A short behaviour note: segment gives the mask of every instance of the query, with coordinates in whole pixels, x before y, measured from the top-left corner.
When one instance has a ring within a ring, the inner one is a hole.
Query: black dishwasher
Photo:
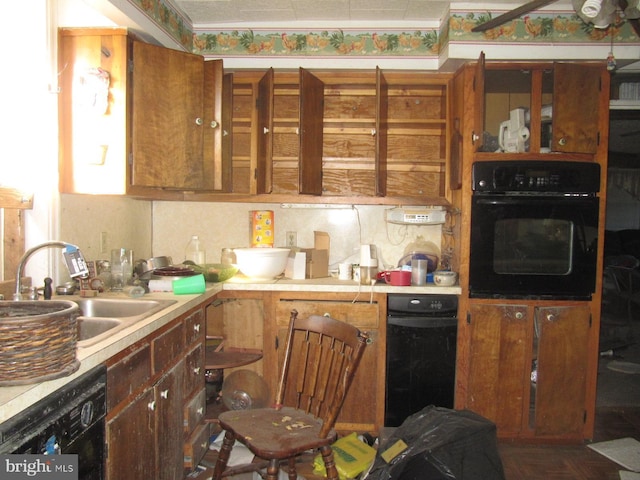
[[[102,364],[87,372],[15,416],[0,424],[0,454],[78,454],[78,480],[101,480],[105,478],[105,428],[106,406],[106,368]]]
[[[386,383],[385,426],[392,427],[398,426],[410,415],[429,405],[449,408],[453,408],[455,377],[457,330],[457,314],[458,300],[456,295],[446,294],[388,294],[386,367]]]

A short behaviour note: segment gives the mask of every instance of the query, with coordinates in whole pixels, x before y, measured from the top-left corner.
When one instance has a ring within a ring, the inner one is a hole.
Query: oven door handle
[[[589,196],[537,195],[523,195],[497,196],[477,195],[473,197],[473,203],[477,205],[490,205],[501,206],[508,205],[512,206],[523,205],[529,205],[533,204],[543,206],[548,205],[569,204],[578,206],[582,204],[591,205],[598,197]]]

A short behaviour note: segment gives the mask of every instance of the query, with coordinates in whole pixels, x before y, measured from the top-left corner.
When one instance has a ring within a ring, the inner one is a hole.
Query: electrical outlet
[[[107,253],[107,232],[101,232],[100,235],[100,253]]]
[[[287,231],[286,234],[286,246],[289,247],[295,247],[297,244],[297,232],[293,231]]]

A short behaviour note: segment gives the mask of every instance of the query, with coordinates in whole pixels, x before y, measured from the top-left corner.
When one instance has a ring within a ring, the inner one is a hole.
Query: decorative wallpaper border
[[[470,31],[473,27],[492,18],[491,12],[477,10],[471,11],[452,11],[437,29],[377,29],[372,31],[367,29],[325,29],[311,31],[262,29],[229,29],[225,30],[194,28],[189,19],[167,0],[127,0],[188,50],[205,56],[298,57],[411,57],[436,58],[449,43],[532,45],[541,44],[565,45],[608,44],[640,45],[640,40],[627,21],[604,31],[585,24],[573,11],[535,12],[488,31],[475,33]]]
[[[478,43],[515,43],[534,44],[538,43],[571,44],[579,44],[599,42],[610,43],[612,35],[614,44],[640,44],[640,40],[629,23],[625,22],[606,29],[597,29],[591,24],[584,23],[578,15],[572,12],[534,13],[511,21],[493,29],[483,32],[471,32],[472,28],[492,18],[491,12],[456,12],[450,15],[448,21],[450,38],[452,43],[459,41]]]
[[[418,30],[414,31],[398,30],[388,30],[384,32],[340,29],[335,30],[278,32],[271,30],[252,29],[243,31],[235,30],[230,31],[202,32],[193,36],[194,53],[205,55],[213,54],[223,56],[227,55],[276,56],[303,56],[307,57],[322,56],[352,56],[356,57],[381,56],[436,56],[440,50],[438,30]]]

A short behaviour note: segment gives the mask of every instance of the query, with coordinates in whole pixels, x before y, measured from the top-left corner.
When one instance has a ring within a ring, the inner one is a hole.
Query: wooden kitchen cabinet
[[[495,422],[502,438],[528,438],[561,440],[582,440],[593,412],[587,408],[588,386],[588,369],[593,368],[589,353],[591,344],[597,341],[597,331],[592,326],[591,310],[587,303],[536,303],[517,301],[496,303],[477,300],[470,304],[463,335],[468,337],[468,362],[466,386],[466,404],[468,408]]]
[[[369,432],[377,435],[384,422],[386,315],[386,294],[376,294],[353,300],[357,294],[332,293],[330,302],[325,295],[312,292],[252,291],[223,290],[208,310],[208,331],[223,335],[227,347],[263,350],[262,360],[238,368],[253,371],[262,376],[269,387],[271,398],[275,398],[291,311],[295,308],[301,316],[330,314],[334,318],[353,324],[368,334],[370,338],[349,393],[336,424],[336,429],[343,433],[360,432]],[[224,369],[224,376],[229,375],[234,369]]]
[[[138,342],[107,362],[107,415],[106,438],[109,453],[106,463],[107,479],[149,479],[183,479],[185,470],[184,452],[191,436],[202,424],[205,409],[204,380],[204,306],[200,306],[176,319],[164,327]],[[190,457],[188,466],[198,461]]]
[[[229,176],[230,165],[224,153],[228,151],[229,136],[223,127],[223,69],[221,60],[206,61],[200,56],[148,44],[137,40],[124,28],[82,29],[60,29],[60,98],[60,189],[61,193],[126,194],[150,198],[182,199],[182,191],[225,191],[231,188],[223,183]]]
[[[501,123],[510,120],[510,110],[525,108],[524,121],[531,135],[520,152],[541,154],[557,152],[594,155],[603,141],[605,146],[608,139],[607,130],[602,128],[601,108],[603,102],[608,103],[608,73],[602,62],[584,63],[558,62],[548,63],[486,62],[483,54],[474,68],[474,123],[472,138],[476,152],[498,152]],[[504,152],[510,159],[514,159],[513,152]]]
[[[301,68],[297,71],[239,71],[233,73],[233,193],[237,196],[225,196],[228,200],[279,201],[285,202],[314,201],[381,203],[415,202],[434,204],[446,204],[449,198],[447,178],[449,147],[450,74],[372,70],[353,71],[311,70]],[[204,194],[197,197],[214,199],[222,197]]]
[[[268,330],[268,337],[275,339],[271,342],[271,350],[276,346],[275,356],[269,357],[270,365],[265,364],[265,371],[280,371],[284,353],[284,348],[291,311],[295,309],[301,317],[327,314],[334,318],[354,325],[369,335],[367,346],[340,414],[337,420],[335,429],[343,433],[362,432],[379,433],[379,429],[384,425],[385,388],[386,300],[386,294],[374,294],[371,300],[367,298],[354,301],[354,294],[332,294],[330,301],[324,296],[312,293],[274,292],[273,302],[274,306],[274,319]]]
[[[458,172],[460,189],[452,189],[452,203],[458,210],[452,230],[455,234],[453,263],[458,272],[460,287],[455,409],[469,408],[496,422],[499,437],[539,442],[576,441],[592,438],[594,427],[605,222],[605,208],[600,208],[598,223],[598,259],[595,290],[590,301],[578,302],[525,299],[470,298],[468,281],[470,268],[472,191],[472,167],[474,162],[523,160],[576,161],[597,163],[606,173],[609,112],[609,76],[605,62],[485,62],[482,55],[478,62],[467,64],[455,73],[452,84],[451,109],[452,142],[451,173]],[[499,123],[509,119],[509,110],[519,107],[527,108],[530,115],[530,137],[526,152],[495,152]],[[600,205],[605,205],[607,196],[606,175],[602,174],[599,195]],[[550,137],[551,153],[541,151]],[[530,382],[533,371],[537,376],[537,382]],[[550,111],[551,119],[543,118]]]

